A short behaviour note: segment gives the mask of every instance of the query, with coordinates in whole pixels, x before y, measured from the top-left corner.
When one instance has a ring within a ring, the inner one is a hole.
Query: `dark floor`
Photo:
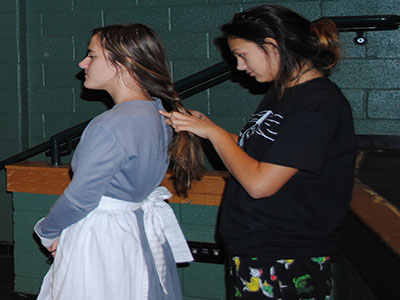
[[[8,255],[0,255],[0,300],[35,300],[37,296],[33,295],[21,294],[13,292],[14,288],[13,287],[14,276],[13,263],[13,257]]]
[[[396,149],[394,150],[368,150],[364,152],[364,157],[357,171],[356,177],[390,202],[400,210],[400,178],[399,174],[400,166],[400,149]]]

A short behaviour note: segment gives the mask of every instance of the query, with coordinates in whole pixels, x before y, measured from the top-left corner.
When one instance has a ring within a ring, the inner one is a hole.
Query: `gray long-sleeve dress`
[[[168,145],[171,139],[172,132],[158,112],[163,107],[159,98],[153,101],[135,100],[118,104],[111,109],[94,118],[87,127],[84,132],[72,160],[73,179],[64,192],[55,203],[46,217],[35,226],[35,231],[41,239],[43,245],[49,246],[61,235],[60,243],[54,263],[57,267],[57,257],[61,250],[62,234],[66,228],[71,231],[77,224],[84,222],[99,205],[104,197],[122,200],[118,202],[141,203],[161,182],[165,175],[168,165]],[[166,283],[163,287],[157,278],[161,275],[155,267],[154,255],[147,239],[143,221],[144,215],[142,209],[136,209],[131,216],[136,219],[137,227],[128,230],[139,231],[138,238],[148,274],[148,299],[180,299],[180,290],[176,271],[175,261],[168,241],[162,244],[163,257],[167,272],[162,274]],[[43,291],[43,284],[41,294],[53,294],[53,296],[42,296],[42,299],[65,299],[56,295],[55,291]],[[61,269],[56,267],[46,277],[55,277],[55,270]],[[107,240],[104,233],[100,233],[100,239]],[[52,284],[50,278],[46,285],[46,289]],[[115,259],[113,256],[103,259]],[[136,299],[134,295],[128,299]],[[102,231],[109,231],[106,227]],[[126,268],[135,267],[127,265]],[[112,237],[113,233],[107,233]]]
[[[63,229],[85,217],[91,211],[96,208],[102,195],[108,196],[127,201],[140,202],[159,185],[165,175],[168,166],[167,149],[171,136],[171,131],[160,116],[158,110],[163,108],[160,100],[150,101],[135,100],[118,104],[111,109],[94,118],[87,127],[84,132],[73,156],[72,163],[73,177],[71,182],[64,192],[58,199],[43,222],[37,228],[40,236],[50,239],[58,237]]]

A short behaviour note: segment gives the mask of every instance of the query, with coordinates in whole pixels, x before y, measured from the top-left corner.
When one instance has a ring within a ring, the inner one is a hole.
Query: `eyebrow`
[[[96,49],[88,48],[87,51],[87,53],[97,53]]]

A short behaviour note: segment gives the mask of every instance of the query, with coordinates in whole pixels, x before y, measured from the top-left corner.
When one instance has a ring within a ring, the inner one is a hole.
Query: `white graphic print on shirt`
[[[272,124],[278,124],[278,126],[283,118],[280,114],[275,114],[270,110],[265,110],[253,115],[251,119],[248,123],[246,127],[249,127],[241,131],[239,135],[240,136],[239,143],[238,141],[240,147],[243,147],[244,142],[251,136],[254,134],[257,134],[269,140],[274,141],[277,134],[277,132],[271,130],[270,128]]]

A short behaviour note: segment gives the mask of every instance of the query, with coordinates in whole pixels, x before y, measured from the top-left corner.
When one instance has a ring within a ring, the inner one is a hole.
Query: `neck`
[[[146,92],[140,92],[132,90],[127,90],[129,91],[119,91],[116,93],[110,93],[110,94],[113,99],[115,104],[118,104],[131,101],[140,100],[152,100],[152,97]]]
[[[295,74],[289,84],[289,86],[295,86],[316,78],[323,77],[323,74],[312,66],[307,65],[309,64],[304,64]]]
[[[144,89],[130,76],[125,79],[120,77],[117,83],[108,88],[107,91],[113,99],[115,104],[117,104],[137,100],[153,100],[147,90]]]

